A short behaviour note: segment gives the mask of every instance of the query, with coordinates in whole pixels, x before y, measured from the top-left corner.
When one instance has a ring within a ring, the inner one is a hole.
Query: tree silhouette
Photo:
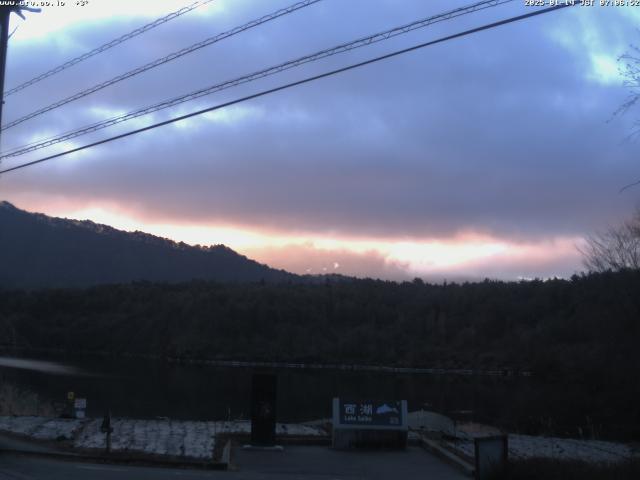
[[[610,228],[606,231],[595,234],[587,238],[587,246],[581,250],[586,268],[592,272],[617,271],[628,269],[640,270],[640,208],[630,220],[625,221],[622,225]]]

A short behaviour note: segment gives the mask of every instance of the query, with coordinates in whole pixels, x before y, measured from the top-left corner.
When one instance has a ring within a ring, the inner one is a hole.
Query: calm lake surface
[[[251,375],[258,369],[170,363],[132,358],[113,359],[98,357],[83,358],[31,359],[0,356],[0,380],[38,394],[41,402],[65,401],[67,391],[72,391],[88,400],[87,416],[101,416],[107,407],[116,416],[143,418],[165,417],[203,420],[249,418]],[[406,399],[410,410],[418,410],[426,404],[428,409],[451,415],[460,419],[507,425],[522,431],[529,431],[541,422],[547,422],[549,418],[558,424],[567,424],[567,429],[583,423],[584,413],[575,403],[581,396],[572,395],[570,389],[540,384],[534,377],[499,377],[394,373],[327,370],[278,369],[278,420],[292,422],[331,417],[331,400],[334,396],[359,399]],[[574,418],[567,418],[566,411],[571,411]]]

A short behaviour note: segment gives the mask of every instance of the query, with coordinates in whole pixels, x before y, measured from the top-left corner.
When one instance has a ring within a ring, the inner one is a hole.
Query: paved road
[[[56,453],[60,451],[54,448],[26,439],[21,439],[17,436],[7,435],[0,433],[0,451],[4,449],[15,450],[30,452]]]
[[[135,467],[116,465],[76,463],[38,458],[21,457],[5,454],[0,454],[0,480],[84,480],[88,479],[103,480],[128,479],[142,480],[193,479],[223,478],[225,472],[213,472],[190,470]]]
[[[10,454],[0,454],[0,480],[77,480],[92,479],[99,480],[128,479],[145,480],[186,479],[273,480],[277,479],[294,480],[302,479],[309,480],[407,480],[431,478],[442,480],[460,480],[469,478],[418,447],[413,447],[403,452],[340,452],[321,447],[288,447],[282,452],[248,451],[238,450],[235,454],[234,471],[207,471],[140,467],[67,462],[40,458],[14,456]]]
[[[272,480],[279,478],[290,480],[298,479],[329,480],[419,480],[430,479],[447,480],[460,480],[469,478],[431,454],[419,447],[410,447],[405,451],[338,451],[320,447],[289,447],[282,452],[246,451],[239,449],[235,452],[235,460],[241,472],[250,472],[255,475],[245,478]]]

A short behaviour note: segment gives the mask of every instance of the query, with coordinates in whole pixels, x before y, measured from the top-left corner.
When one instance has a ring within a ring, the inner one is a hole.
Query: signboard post
[[[333,448],[370,447],[406,448],[408,432],[407,413],[407,401],[348,400],[333,398],[333,431],[332,444]]]
[[[105,413],[101,426],[101,432],[106,434],[106,453],[111,453],[111,435],[113,431],[113,427],[111,425],[111,414],[108,409]]]
[[[74,409],[75,393],[72,391],[68,391],[67,393],[65,405],[62,414],[62,418],[75,418],[74,416],[75,412]]]

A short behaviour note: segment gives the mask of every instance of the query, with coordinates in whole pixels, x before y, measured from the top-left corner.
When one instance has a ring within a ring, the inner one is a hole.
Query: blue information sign
[[[340,399],[339,406],[339,414],[340,424],[347,425],[393,426],[399,426],[403,425],[402,410],[402,405],[400,401],[353,401]]]

